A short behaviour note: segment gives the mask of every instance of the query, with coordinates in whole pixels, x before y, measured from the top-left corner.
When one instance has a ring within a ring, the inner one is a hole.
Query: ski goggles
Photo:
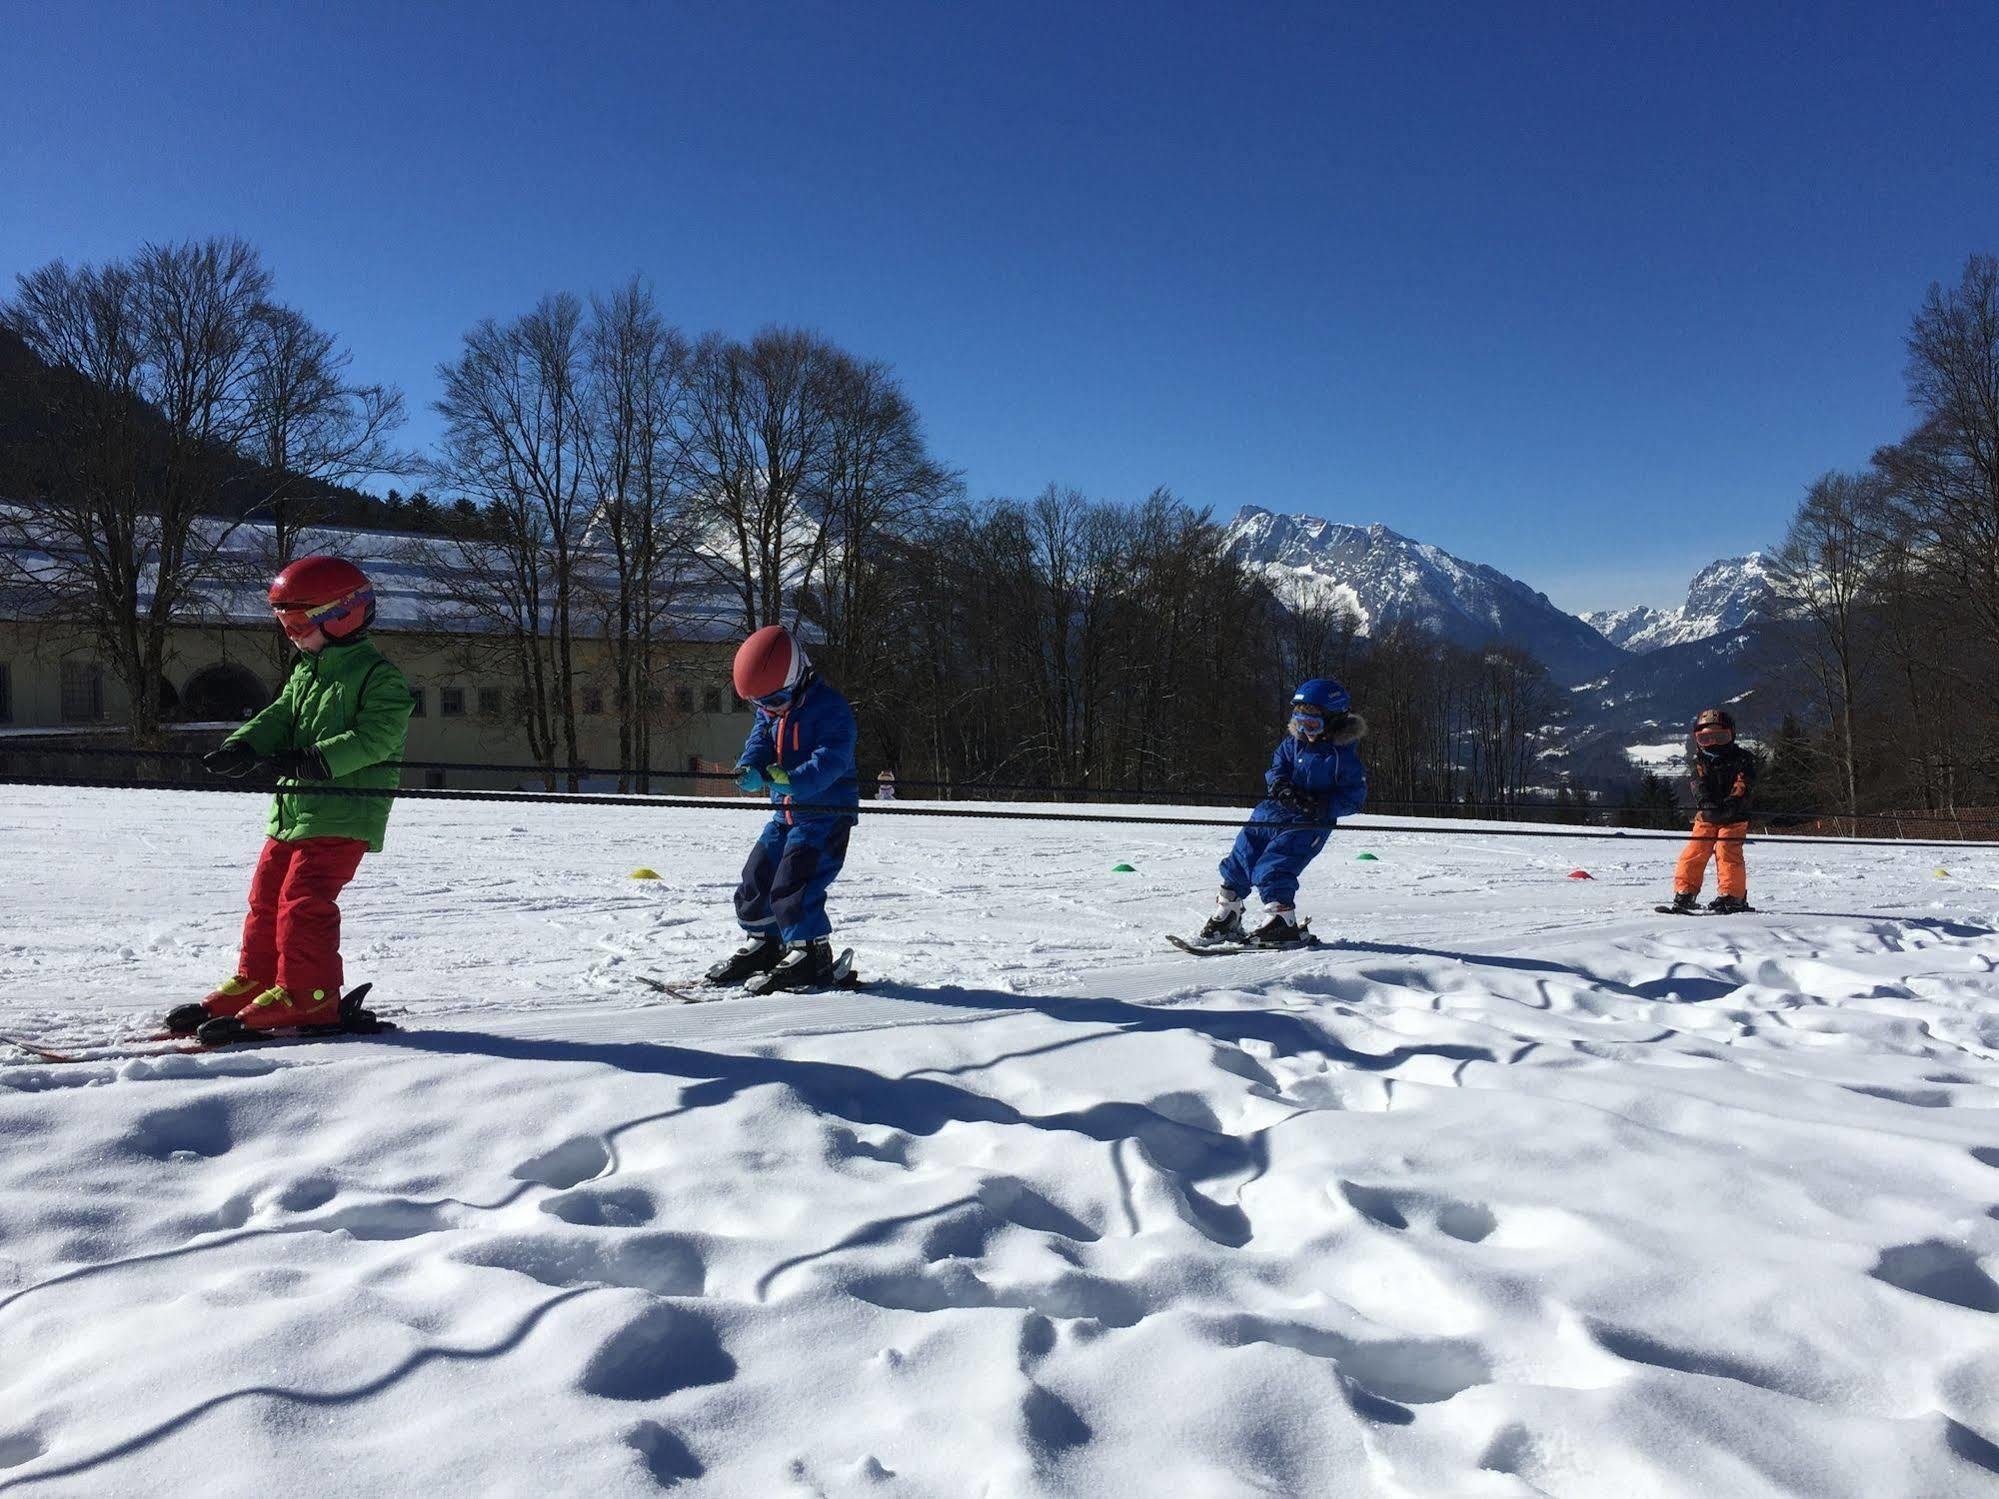
[[[336,623],[353,613],[364,610],[373,599],[372,587],[355,590],[337,599],[319,605],[272,605],[272,611],[288,638],[295,641],[307,638],[330,623]]]
[[[1694,736],[1696,743],[1703,748],[1716,748],[1732,742],[1734,738],[1734,731],[1722,725],[1710,725],[1696,729]]]
[[[789,707],[796,695],[796,688],[784,688],[752,700],[756,707],[772,713],[781,713]]]
[[[1316,737],[1324,732],[1328,716],[1323,708],[1310,704],[1298,704],[1293,706],[1289,726],[1295,732],[1310,737]]]

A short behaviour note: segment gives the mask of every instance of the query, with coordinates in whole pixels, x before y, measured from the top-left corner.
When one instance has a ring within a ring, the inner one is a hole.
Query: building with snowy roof
[[[366,571],[377,593],[374,638],[410,681],[414,702],[407,754],[412,761],[521,765],[531,763],[517,641],[520,614],[479,600],[480,580],[493,576],[496,553],[474,541],[428,535],[310,527],[292,541],[291,555],[336,554]],[[158,689],[173,740],[204,746],[272,700],[292,665],[293,653],[274,623],[264,593],[278,565],[275,532],[264,523],[205,522],[215,554],[200,571],[198,594],[170,630],[167,663]],[[125,690],[87,626],[65,617],[57,593],[35,582],[61,570],[61,558],[5,530],[0,535],[0,734],[15,745],[119,737],[130,716]],[[750,712],[731,691],[729,664],[742,630],[739,600],[720,580],[691,564],[653,599],[653,662],[646,706],[653,769],[678,771],[732,764],[750,727]],[[604,555],[586,550],[572,626],[579,753],[585,764],[614,770],[619,762],[619,725],[608,624],[614,613],[614,570]],[[411,770],[405,783],[478,787],[516,785],[526,777],[503,771],[460,773]]]

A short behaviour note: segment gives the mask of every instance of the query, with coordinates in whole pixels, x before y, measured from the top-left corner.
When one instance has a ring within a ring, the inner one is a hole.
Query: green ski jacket
[[[332,776],[330,783],[283,778],[268,821],[269,836],[286,842],[327,836],[363,839],[372,853],[381,850],[392,799],[316,792],[313,787],[392,789],[398,787],[413,702],[405,677],[369,640],[330,643],[316,655],[302,652],[278,698],[231,735],[226,743],[241,744],[264,756],[288,749],[318,749]]]

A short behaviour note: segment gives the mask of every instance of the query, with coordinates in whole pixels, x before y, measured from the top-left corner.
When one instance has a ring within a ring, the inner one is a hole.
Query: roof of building
[[[498,547],[440,536],[314,526],[300,533],[291,555],[332,554],[351,560],[367,574],[376,591],[378,631],[471,634],[505,630],[510,620],[526,617],[521,592]],[[280,562],[273,528],[266,522],[198,521],[204,547],[214,548],[213,564],[203,569],[199,604],[188,611],[188,625],[268,625],[271,617],[265,591]],[[55,607],[42,583],[55,584],[77,564],[64,561],[75,549],[45,531],[37,537],[33,513],[15,505],[0,508],[0,619],[29,620],[48,617]],[[744,632],[740,600],[720,569],[688,557],[658,593],[658,630],[674,641],[719,642],[737,639]],[[580,598],[572,607],[572,630],[584,638],[603,637],[616,596],[614,559],[602,549],[590,548],[579,569]],[[552,623],[553,601],[543,600],[539,610],[544,628]]]

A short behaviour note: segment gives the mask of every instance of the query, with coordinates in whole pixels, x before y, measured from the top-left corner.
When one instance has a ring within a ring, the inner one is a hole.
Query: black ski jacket
[[[1749,816],[1757,767],[1754,755],[1737,743],[1731,743],[1712,751],[1696,749],[1689,758],[1689,789],[1697,811],[1712,821],[1724,824],[1745,821]]]

